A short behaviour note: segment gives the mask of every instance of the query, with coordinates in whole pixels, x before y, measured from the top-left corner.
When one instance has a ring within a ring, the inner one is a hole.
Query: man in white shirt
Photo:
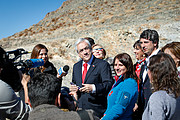
[[[147,67],[149,63],[149,58],[153,56],[154,55],[158,54],[161,51],[158,49],[159,43],[159,36],[157,31],[156,30],[146,29],[148,30],[144,30],[141,34],[140,37],[140,41],[143,52],[147,55],[146,60],[144,66],[143,64],[141,68],[140,77],[141,81],[139,87],[140,85],[140,90],[138,102],[138,107],[140,108],[138,108],[140,115],[141,116],[144,110],[145,109],[150,96],[152,94],[150,82],[149,77],[147,73],[148,70]]]
[[[106,109],[107,103],[107,95],[111,88],[113,83],[113,80],[111,75],[111,71],[109,63],[104,60],[95,58],[92,54],[92,49],[90,44],[88,40],[81,38],[76,42],[76,49],[78,54],[81,59],[80,61],[75,64],[74,63],[73,70],[72,82],[76,85],[71,85],[70,89],[72,93],[76,93],[73,95],[77,96],[78,104],[79,102],[78,107],[84,109],[93,109],[98,117],[101,118]]]

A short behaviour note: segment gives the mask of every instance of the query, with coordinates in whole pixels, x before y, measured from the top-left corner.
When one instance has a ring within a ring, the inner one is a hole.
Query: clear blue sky
[[[34,24],[38,23],[39,21],[43,19],[48,12],[54,11],[60,7],[65,0],[0,0],[0,39],[5,38],[23,30],[28,28]]]

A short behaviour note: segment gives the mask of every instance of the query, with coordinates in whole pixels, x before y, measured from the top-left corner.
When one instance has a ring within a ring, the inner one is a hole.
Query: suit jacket
[[[102,116],[106,109],[107,105],[107,95],[111,88],[113,83],[113,78],[112,80],[110,65],[105,61],[94,57],[85,77],[84,84],[94,84],[96,88],[96,92],[94,93],[86,93],[78,92],[78,107],[84,109],[92,109],[96,112],[98,117],[102,117]],[[73,65],[73,71],[72,82],[74,82],[77,86],[82,87],[82,65],[83,61],[82,60]]]
[[[139,87],[140,85],[140,90],[141,94],[140,95],[142,99],[143,98],[142,100],[141,98],[144,107],[145,108],[149,99],[149,98],[151,95],[152,94],[150,80],[148,75],[147,73],[144,81],[144,83],[142,78],[144,77],[142,77],[143,75],[143,73],[147,66],[145,61],[145,63],[146,64],[142,65],[141,69],[140,76],[141,81]]]
[[[140,91],[139,95],[138,104],[139,108],[137,109],[139,109],[139,113],[142,114],[147,105],[149,99],[152,93],[150,81],[148,74],[146,74],[144,82],[143,81],[143,73],[147,66],[147,64],[145,60],[145,64],[141,66],[140,77],[141,83],[140,81],[139,87]],[[161,52],[160,49],[157,54]]]

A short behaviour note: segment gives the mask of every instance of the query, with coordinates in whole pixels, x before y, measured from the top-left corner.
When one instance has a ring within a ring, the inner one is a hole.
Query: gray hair
[[[90,42],[86,39],[82,38],[80,38],[76,41],[75,45],[75,48],[78,54],[77,45],[82,42],[86,42],[89,46],[90,50],[92,49],[91,46]]]

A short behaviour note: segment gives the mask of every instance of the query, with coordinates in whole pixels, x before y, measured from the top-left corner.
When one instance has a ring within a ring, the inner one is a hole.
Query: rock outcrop
[[[4,49],[9,50],[19,48],[23,48],[27,50],[31,51],[34,46],[38,43],[42,43],[46,45],[49,49],[49,53],[50,59],[55,65],[58,68],[66,64],[70,66],[69,74],[64,81],[70,81],[73,64],[79,59],[74,47],[74,44],[77,39],[83,37],[91,37],[95,39],[95,42],[103,45],[107,52],[107,57],[113,57],[119,53],[126,52],[130,54],[135,62],[135,58],[133,54],[133,45],[136,40],[138,40],[140,33],[144,30],[149,28],[157,30],[160,36],[160,47],[164,46],[167,42],[174,41],[180,41],[180,0],[67,0],[62,6],[55,11],[48,13],[39,23],[35,24],[29,28],[15,34],[6,38],[1,39],[0,43]],[[69,83],[63,83],[68,86]]]

